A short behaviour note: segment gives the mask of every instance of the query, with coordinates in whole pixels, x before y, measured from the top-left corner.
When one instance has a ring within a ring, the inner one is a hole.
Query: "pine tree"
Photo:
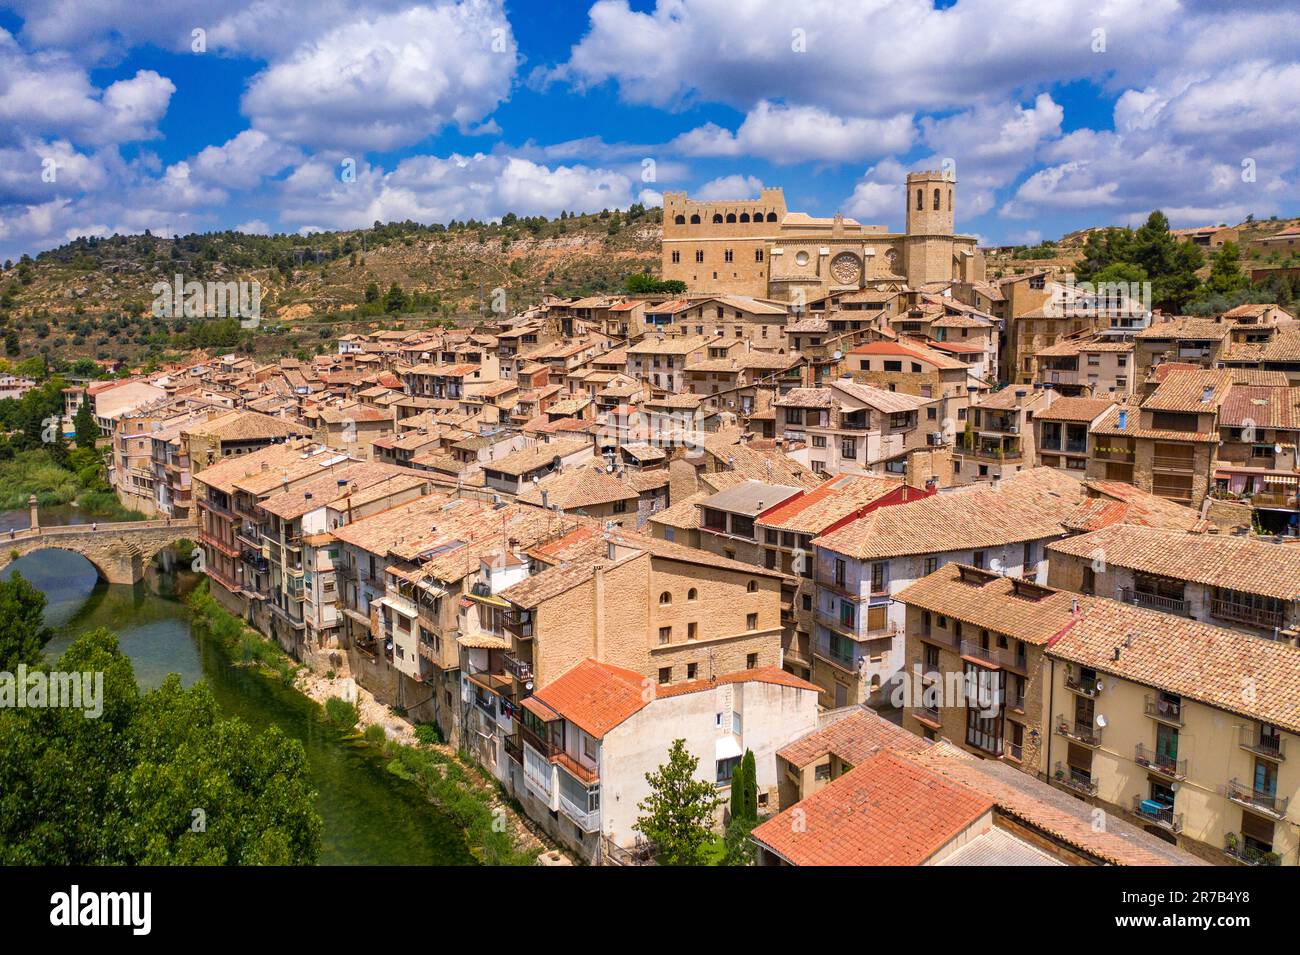
[[[75,438],[77,448],[88,448],[93,449],[99,434],[99,429],[95,421],[91,406],[91,398],[88,394],[84,394],[74,418]]]
[[[676,739],[670,748],[668,762],[646,776],[651,792],[637,807],[641,814],[633,828],[655,844],[656,859],[660,865],[705,865],[704,849],[711,840],[714,813],[720,801],[712,784],[694,777],[699,760],[686,752],[684,739]]]

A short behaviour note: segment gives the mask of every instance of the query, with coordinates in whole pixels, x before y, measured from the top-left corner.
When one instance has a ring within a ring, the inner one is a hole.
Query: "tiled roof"
[[[1079,597],[1071,592],[1031,585],[1016,579],[954,563],[948,564],[907,587],[894,596],[896,601],[1010,636],[1036,646],[1043,646],[1069,623],[1075,611],[1081,606]]]
[[[603,464],[596,466],[582,465],[548,477],[520,493],[517,499],[522,503],[541,506],[543,492],[547,495],[547,506],[558,506],[564,510],[604,504],[620,500],[635,500],[638,496],[638,491],[616,476],[606,473]]]
[[[1247,422],[1252,422],[1256,428],[1273,428],[1289,430],[1300,430],[1300,387],[1264,387],[1235,384],[1220,408],[1219,421],[1220,426],[1244,427]]]
[[[1168,614],[1102,598],[1081,598],[1086,604],[1080,619],[1047,648],[1049,655],[1179,695],[1233,713],[1279,726],[1293,733],[1300,733],[1300,648]]]
[[[1134,337],[1140,340],[1157,339],[1220,340],[1229,336],[1231,325],[1213,320],[1188,317],[1174,317],[1164,321],[1156,322],[1136,333]]]
[[[1211,534],[1186,534],[1173,530],[1125,525],[1114,525],[1094,532],[1048,544],[1047,550],[1089,559],[1100,550],[1108,564],[1157,575],[1272,597],[1286,601],[1300,600],[1300,543],[1275,543],[1254,538]]]
[[[754,829],[753,838],[793,864],[809,866],[908,866],[921,864],[994,807],[992,800],[888,751],[875,755],[836,781]],[[793,825],[788,815],[798,809],[802,825]]]
[[[521,475],[545,466],[557,456],[562,458],[592,446],[588,438],[574,438],[558,438],[548,442],[539,442],[531,447],[518,451],[485,465],[486,469],[512,475]]]
[[[864,708],[859,708],[851,714],[796,740],[778,751],[777,755],[792,765],[801,768],[830,753],[851,766],[860,765],[872,756],[886,748],[901,751],[920,751],[929,745],[924,739],[884,719]]]
[[[1037,420],[1063,421],[1068,422],[1089,423],[1111,408],[1114,403],[1108,399],[1076,397],[1064,397],[1057,400],[1044,410],[1036,411],[1035,416]]]
[[[1001,488],[979,487],[941,493],[917,501],[880,508],[847,525],[814,540],[813,544],[856,559],[880,559],[897,556],[991,547],[1063,535],[1062,523],[1084,497],[1080,481],[1055,468],[1032,468],[1003,479]]]
[[[1168,375],[1142,404],[1144,410],[1203,413],[1213,413],[1224,400],[1233,386],[1231,372],[1224,370],[1184,370],[1180,369]]]
[[[819,487],[783,502],[760,517],[756,522],[758,526],[794,532],[818,534],[862,508],[895,491],[903,484],[902,478],[858,475],[845,475],[830,479]]]

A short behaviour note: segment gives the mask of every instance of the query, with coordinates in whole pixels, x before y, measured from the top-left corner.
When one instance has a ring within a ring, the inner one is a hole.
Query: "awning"
[[[536,716],[544,722],[548,722],[558,720],[562,718],[560,715],[552,710],[534,696],[529,696],[522,701],[521,706]]]
[[[718,738],[715,744],[715,759],[720,761],[726,759],[738,757],[744,754],[739,742],[733,734],[727,734]]]
[[[511,605],[506,599],[491,595],[483,595],[475,594],[471,592],[464,595],[466,599],[490,606],[502,609],[509,609]]]
[[[511,648],[511,642],[505,638],[486,634],[471,634],[462,636],[457,639],[457,644],[468,648],[483,649],[500,649],[507,650]]]
[[[1265,475],[1263,479],[1265,483],[1269,484],[1291,486],[1297,485],[1300,480],[1297,476],[1269,475]]]

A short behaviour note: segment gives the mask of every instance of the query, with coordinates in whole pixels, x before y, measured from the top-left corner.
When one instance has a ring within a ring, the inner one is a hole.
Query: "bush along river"
[[[320,706],[259,668],[233,665],[230,651],[195,622],[183,596],[202,579],[188,571],[188,562],[165,550],[145,581],[133,587],[103,585],[91,564],[78,554],[54,549],[35,552],[13,562],[0,576],[18,571],[47,596],[46,622],[56,632],[45,652],[54,659],[80,634],[102,626],[118,634],[122,651],[130,657],[139,683],[148,689],[159,685],[168,673],[179,673],[185,685],[206,680],[226,716],[239,717],[258,731],[273,723],[304,746],[312,786],[317,792],[316,807],[324,823],[320,864],[431,865],[475,864],[464,826],[431,800],[403,769],[418,752],[412,749],[405,759],[387,760],[379,749],[324,720]],[[0,513],[0,531],[29,526],[26,512]],[[79,523],[75,509],[54,516],[41,509],[42,523]]]

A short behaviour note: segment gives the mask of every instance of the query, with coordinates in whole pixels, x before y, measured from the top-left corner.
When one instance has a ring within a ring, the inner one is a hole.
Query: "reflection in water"
[[[194,575],[151,571],[147,582],[133,587],[97,584],[95,569],[80,554],[48,549],[21,558],[0,573],[5,578],[15,569],[47,594],[46,620],[56,633],[46,652],[55,657],[82,633],[102,626],[117,633],[122,650],[131,658],[140,685],[155,687],[171,672],[179,673],[185,685],[206,679],[226,715],[238,716],[258,730],[272,724],[303,743],[323,825],[322,864],[448,865],[473,863],[462,835],[408,783],[388,773],[371,749],[349,741],[319,719],[320,708],[291,689],[250,670],[230,665],[218,648],[191,631],[187,608],[178,597],[195,584]]]

